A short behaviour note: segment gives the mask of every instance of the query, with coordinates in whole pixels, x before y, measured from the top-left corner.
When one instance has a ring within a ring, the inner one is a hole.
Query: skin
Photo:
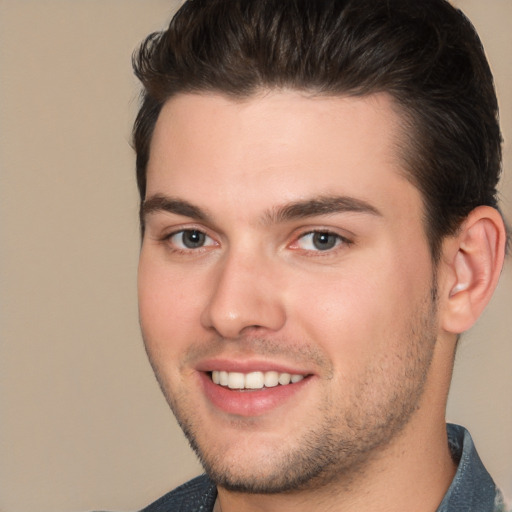
[[[400,134],[400,118],[386,94],[363,98],[313,97],[294,91],[266,92],[237,101],[215,94],[181,94],[166,102],[155,127],[148,168],[144,234],[139,267],[140,318],[147,352],[165,396],[206,467],[219,484],[219,504],[224,512],[239,510],[361,510],[371,502],[373,510],[435,511],[455,472],[447,446],[444,417],[456,336],[444,328],[450,306],[448,290],[455,285],[457,275],[451,263],[457,247],[448,245],[439,267],[434,270],[425,234],[421,195],[405,177],[395,144]],[[246,394],[233,410],[219,405],[204,389],[209,369],[285,369],[308,376],[291,394],[266,407]],[[313,242],[311,232],[331,233],[334,247],[321,251]],[[183,231],[205,233],[204,241],[195,248],[184,246]]]

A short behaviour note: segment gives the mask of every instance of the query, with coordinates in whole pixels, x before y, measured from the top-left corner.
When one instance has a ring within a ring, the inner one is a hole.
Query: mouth
[[[274,388],[278,386],[287,386],[291,384],[295,384],[303,380],[308,375],[285,373],[287,372],[267,371],[254,371],[246,373],[238,372],[231,372],[219,370],[210,371],[210,377],[213,383],[232,390],[261,390],[265,388]]]
[[[197,372],[206,398],[215,408],[231,415],[247,417],[257,417],[288,406],[292,407],[298,404],[298,396],[304,397],[304,391],[314,379],[314,375],[282,368],[263,369],[256,363],[235,363],[231,361],[222,362],[216,361],[202,364]]]

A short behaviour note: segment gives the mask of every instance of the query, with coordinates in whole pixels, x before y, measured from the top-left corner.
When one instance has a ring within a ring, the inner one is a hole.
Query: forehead
[[[148,167],[147,197],[158,194],[182,197],[191,202],[210,202],[213,206],[226,207],[225,200],[242,211],[303,199],[309,196],[340,194],[376,204],[376,209],[392,202],[403,204],[404,209],[418,209],[421,201],[418,192],[407,179],[399,154],[401,119],[390,97],[384,94],[359,97],[314,96],[295,91],[267,91],[243,100],[235,100],[219,94],[180,94],[166,102],[157,121],[153,136]],[[225,203],[216,205],[213,196],[220,196]]]

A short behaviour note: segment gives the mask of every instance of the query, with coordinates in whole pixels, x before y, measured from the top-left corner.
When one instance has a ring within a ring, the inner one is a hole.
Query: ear
[[[447,268],[446,277],[443,288],[445,307],[443,307],[441,321],[443,329],[451,333],[461,333],[469,329],[476,321],[490,300],[497,285],[504,261],[506,238],[506,232],[503,220],[500,214],[496,209],[486,206],[480,206],[473,210],[462,225],[459,233],[454,237],[449,239],[443,248],[443,261]]]

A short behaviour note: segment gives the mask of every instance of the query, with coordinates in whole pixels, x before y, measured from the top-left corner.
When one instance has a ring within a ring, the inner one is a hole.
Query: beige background
[[[159,0],[0,0],[0,217],[1,221],[0,322],[0,512],[75,512],[93,509],[135,510],[200,471],[158,389],[146,359],[138,331],[135,284],[138,246],[137,201],[129,136],[137,102],[138,85],[131,73],[130,54],[145,34],[165,26],[175,2]],[[482,456],[501,486],[512,496],[512,274],[510,261],[495,299],[476,328],[464,338],[458,357],[448,417],[471,428]],[[507,174],[503,189],[504,209],[512,219],[512,0],[458,0],[459,4],[479,28],[493,67],[501,102]]]

